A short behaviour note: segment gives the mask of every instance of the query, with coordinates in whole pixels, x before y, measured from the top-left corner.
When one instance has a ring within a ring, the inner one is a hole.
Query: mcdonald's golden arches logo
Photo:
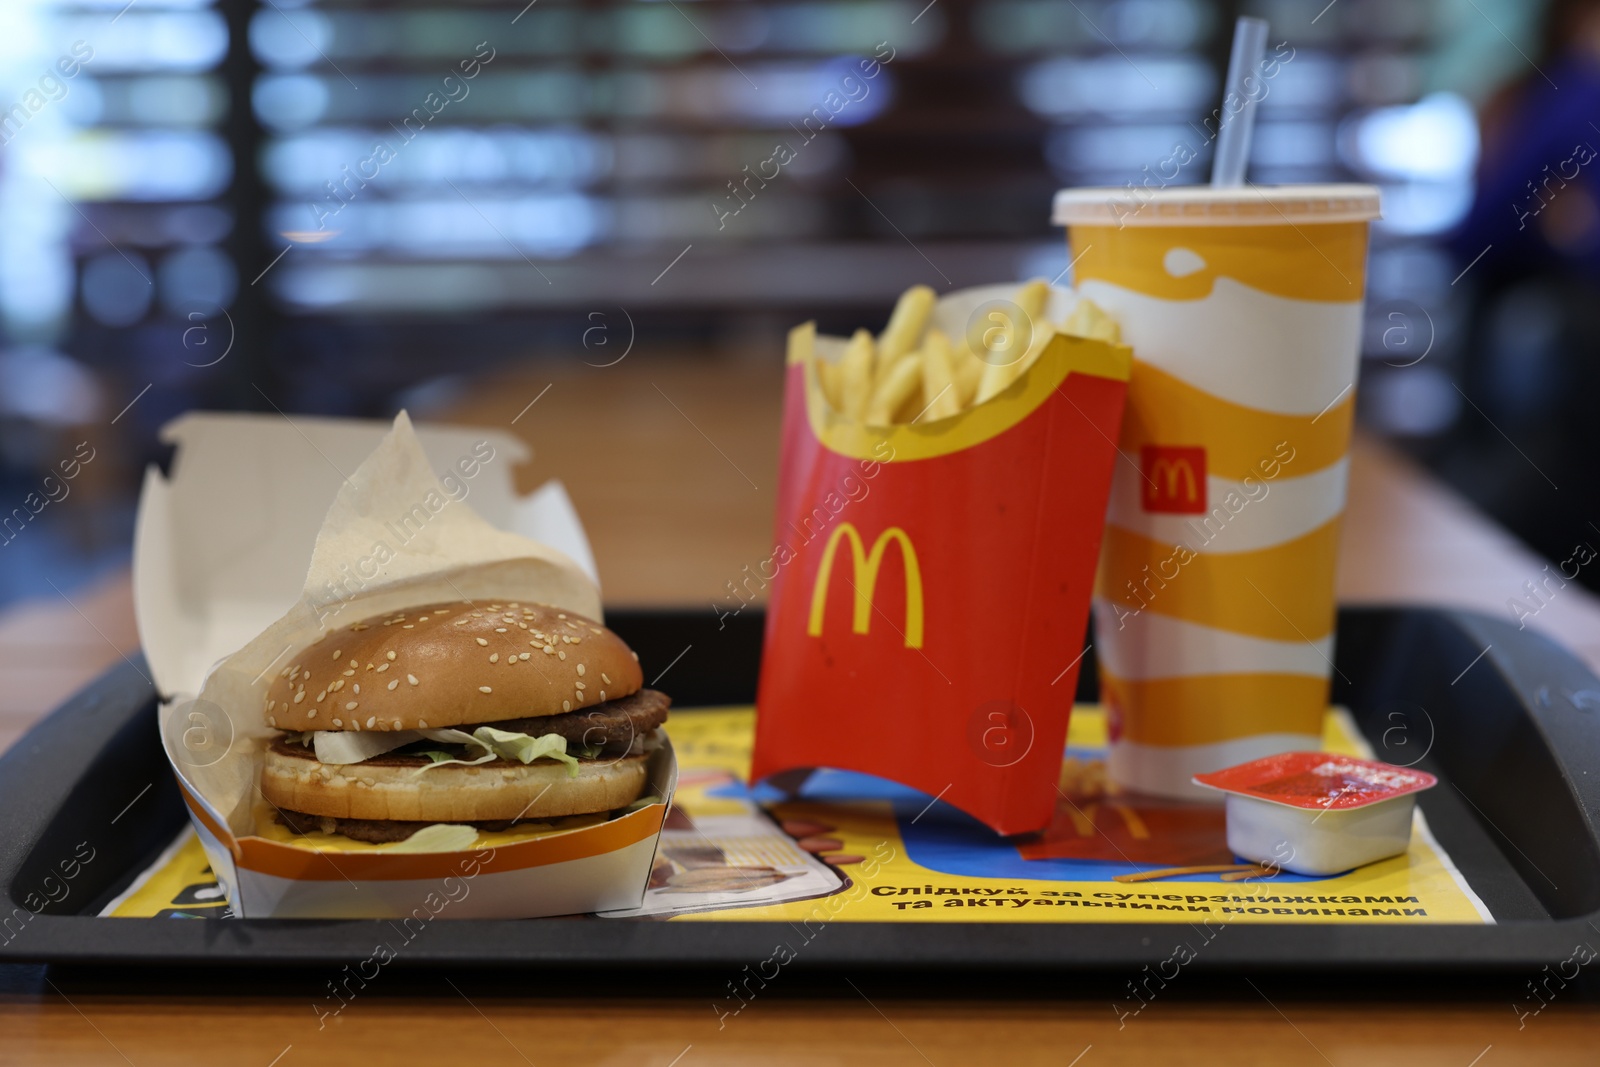
[[[840,541],[847,539],[851,549],[853,601],[852,631],[857,634],[869,633],[875,586],[885,553],[891,541],[899,543],[905,578],[905,618],[903,634],[906,648],[922,648],[924,630],[922,577],[917,556],[910,537],[898,526],[888,527],[881,532],[868,552],[859,532],[851,522],[843,522],[833,531],[825,545],[813,590],[807,633],[812,636],[821,636],[833,563]]]
[[[1156,513],[1201,514],[1207,511],[1206,472],[1206,453],[1204,447],[1186,447],[1145,445],[1141,449],[1141,469],[1144,481],[1142,499],[1144,511]]]

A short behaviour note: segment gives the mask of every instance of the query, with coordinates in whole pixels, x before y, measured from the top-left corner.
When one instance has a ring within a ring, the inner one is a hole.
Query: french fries
[[[1115,344],[1121,343],[1121,330],[1117,322],[1089,299],[1081,298],[1060,326],[1061,332],[1071,335],[1106,341]]]
[[[879,361],[877,369],[880,380],[884,379],[901,356],[916,349],[936,302],[936,295],[929,286],[918,285],[907,289],[898,300],[883,334],[878,339]]]
[[[1052,288],[1040,278],[1022,285],[1015,296],[1016,318],[1008,324],[997,324],[981,337],[954,339],[940,328],[930,326],[936,301],[933,289],[916,285],[901,295],[883,332],[876,337],[863,328],[855,332],[836,361],[816,355],[814,323],[796,328],[789,335],[790,359],[813,362],[826,403],[847,417],[871,425],[891,425],[949,418],[1003,393],[1035,363],[1056,333],[1120,344],[1121,331],[1117,322],[1091,301],[1080,298],[1059,326],[1046,318]],[[1008,360],[1012,346],[1026,344],[1025,350]]]
[[[939,329],[930,329],[921,349],[923,394],[927,416],[933,420],[959,414],[962,404],[956,383],[952,347],[948,336]]]
[[[814,321],[791,328],[787,340],[788,362],[800,362],[815,368],[820,388],[827,403],[837,410],[841,407],[842,395],[839,364],[818,357],[815,349],[816,325]]]
[[[1008,388],[1026,369],[1048,341],[1053,329],[1044,314],[1049,298],[1049,285],[1041,279],[1034,279],[1023,285],[1015,300],[1019,318],[1007,331],[995,331],[997,342],[1002,342],[1012,350],[1005,352],[996,352],[997,344],[990,349],[990,355],[977,391],[976,403],[982,403]],[[1020,342],[1028,346],[1020,351],[1015,348]]]
[[[858,329],[848,343],[840,361],[841,401],[840,410],[851,418],[862,419],[866,416],[872,393],[872,377],[875,347],[871,333],[864,329]]]
[[[880,425],[894,423],[895,415],[920,387],[922,382],[922,361],[915,352],[898,359],[876,386],[867,410],[866,423]]]
[[[971,407],[975,402],[977,391],[987,364],[964,342],[957,349],[954,357],[955,365],[955,380],[961,408]]]

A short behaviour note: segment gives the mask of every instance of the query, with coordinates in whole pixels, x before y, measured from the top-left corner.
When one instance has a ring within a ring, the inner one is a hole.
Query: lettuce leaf
[[[458,744],[484,752],[480,758],[467,760],[444,758],[418,769],[418,773],[449,764],[477,765],[497,758],[529,764],[539,758],[553,759],[566,763],[569,777],[577,777],[579,770],[578,760],[566,752],[566,740],[562,735],[553,733],[537,736],[502,730],[488,726],[481,726],[471,733],[453,729],[431,729],[419,731],[426,738],[448,744]],[[431,759],[436,758],[432,752],[426,754]]]

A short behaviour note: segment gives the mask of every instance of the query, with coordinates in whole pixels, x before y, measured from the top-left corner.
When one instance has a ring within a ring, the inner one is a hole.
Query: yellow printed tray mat
[[[1287,875],[1230,883],[1213,874],[1131,883],[1114,881],[1115,875],[1156,868],[1234,863],[1225,843],[1222,807],[1120,795],[1104,780],[1105,718],[1099,706],[1083,705],[1072,716],[1055,820],[1042,833],[1002,839],[953,807],[919,792],[856,773],[817,771],[793,798],[767,786],[746,788],[754,719],[749,706],[675,712],[669,725],[680,766],[679,784],[642,907],[606,915],[679,921],[1108,922],[1489,923],[1492,917],[1430,833],[1419,810],[1407,854],[1328,878]],[[228,909],[192,831],[188,830],[103,914],[120,917],[226,918]],[[1370,758],[1371,751],[1343,709],[1331,709],[1324,721],[1324,750]]]

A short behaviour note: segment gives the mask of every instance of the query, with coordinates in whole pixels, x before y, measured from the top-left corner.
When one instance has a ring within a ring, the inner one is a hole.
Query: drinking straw
[[[1257,97],[1248,91],[1246,82],[1253,74],[1259,95],[1260,71],[1268,30],[1267,20],[1241,16],[1237,21],[1224,90],[1211,182],[1213,187],[1235,187],[1243,184],[1248,161]],[[1229,99],[1239,102],[1238,111],[1230,111]]]

